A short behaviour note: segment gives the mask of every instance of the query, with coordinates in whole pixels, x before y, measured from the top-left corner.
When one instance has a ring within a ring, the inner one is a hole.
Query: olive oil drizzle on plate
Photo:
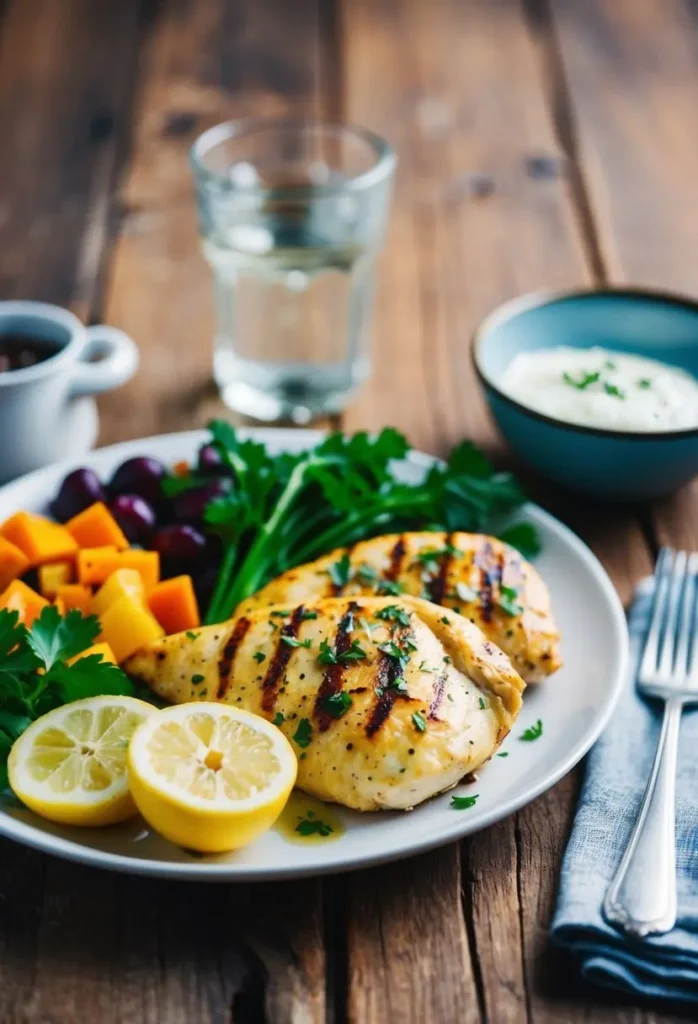
[[[295,789],[274,826],[274,830],[290,841],[304,844],[333,841],[345,834],[345,828],[336,812],[328,805]]]

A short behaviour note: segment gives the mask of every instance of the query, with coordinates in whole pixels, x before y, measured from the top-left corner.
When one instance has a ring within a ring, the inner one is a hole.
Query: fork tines
[[[655,588],[652,618],[638,677],[639,684],[687,686],[698,685],[698,563],[698,552],[690,553],[664,548],[660,553],[655,574]]]

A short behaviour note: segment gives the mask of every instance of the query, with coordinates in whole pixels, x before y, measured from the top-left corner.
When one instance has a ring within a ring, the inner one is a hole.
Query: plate
[[[450,808],[451,794],[444,794],[409,812],[381,812],[363,815],[340,808],[337,812],[347,830],[335,839],[313,844],[291,842],[272,830],[241,852],[201,858],[175,846],[149,831],[141,819],[97,831],[65,827],[42,821],[9,796],[0,799],[0,833],[26,845],[79,862],[137,874],[206,881],[267,880],[319,874],[363,867],[411,855],[459,839],[502,819],[551,787],[581,759],[607,723],[627,673],[628,643],[625,616],[619,599],[603,568],[586,546],[566,527],[537,506],[527,505],[522,515],[539,529],[543,551],[535,563],[549,587],[563,640],[564,668],[545,683],[527,688],[524,707],[503,747],[507,758],[494,757],[482,770],[476,783],[459,787],[456,792],[479,796],[474,807],[459,811]],[[80,462],[107,477],[125,458],[146,453],[170,464],[183,459],[192,460],[206,433],[198,431],[137,440],[94,451]],[[64,475],[78,463],[72,462],[41,469],[0,489],[0,521],[19,509],[45,512]],[[314,431],[265,429],[246,432],[275,450],[299,451],[317,442],[321,435]],[[397,468],[403,478],[418,481],[434,460],[415,452]],[[540,718],[544,732],[536,742],[522,742],[519,735]]]

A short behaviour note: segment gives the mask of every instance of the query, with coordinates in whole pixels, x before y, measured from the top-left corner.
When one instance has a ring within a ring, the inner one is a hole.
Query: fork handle
[[[666,702],[656,753],[638,817],[627,848],[605,897],[603,909],[607,921],[623,930],[626,934],[640,938],[654,934],[664,934],[674,927],[676,919],[675,791],[679,730],[682,708],[681,699],[671,699]]]

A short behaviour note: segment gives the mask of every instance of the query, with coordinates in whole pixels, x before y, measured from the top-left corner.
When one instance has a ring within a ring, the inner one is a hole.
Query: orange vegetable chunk
[[[145,645],[163,637],[165,632],[155,618],[139,599],[129,596],[124,596],[112,603],[101,617],[102,629],[102,639],[110,645],[119,664]]]
[[[103,547],[85,548],[78,551],[77,558],[77,570],[78,582],[83,585],[102,584],[114,570],[113,560],[119,555],[115,546],[104,546]]]
[[[129,568],[119,568],[112,573],[95,595],[93,601],[93,611],[100,616],[109,606],[122,597],[129,596],[144,602],[145,598],[143,580],[138,570]]]
[[[128,550],[129,542],[106,505],[102,502],[97,502],[69,520],[65,526],[80,548],[96,548],[106,546],[113,546],[120,551]]]
[[[74,578],[74,566],[72,561],[63,561],[39,566],[38,572],[39,584],[39,589],[42,596],[50,600],[57,596],[59,587],[71,584]]]
[[[29,567],[70,558],[76,553],[78,546],[75,540],[64,526],[55,523],[44,517],[26,512],[19,512],[7,519],[0,529],[0,536],[9,541],[21,550],[29,561]]]
[[[57,591],[56,598],[54,602],[57,606],[59,600],[66,611],[77,609],[85,616],[92,614],[92,592],[89,587],[78,584],[67,584],[59,587]]]
[[[120,569],[136,569],[141,576],[146,594],[159,582],[160,568],[159,553],[134,549],[118,552],[114,546],[79,550],[77,558],[79,582],[88,585],[100,585],[106,582],[112,573]]]
[[[192,579],[190,575],[183,575],[160,582],[151,592],[148,597],[148,607],[168,635],[200,627],[200,616]]]
[[[15,579],[23,574],[29,567],[29,560],[22,550],[4,537],[0,537],[0,593]]]
[[[98,642],[86,649],[67,661],[67,665],[71,665],[80,659],[95,655],[102,655],[102,662],[107,662],[112,664],[116,664],[116,658],[109,644],[105,642]]]
[[[0,610],[5,609],[19,612],[20,621],[27,626],[31,625],[34,620],[49,603],[21,580],[13,580],[0,596]]]

